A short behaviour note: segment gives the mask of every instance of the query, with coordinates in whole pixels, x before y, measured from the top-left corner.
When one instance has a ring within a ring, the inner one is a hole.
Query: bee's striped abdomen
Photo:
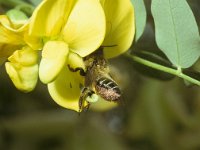
[[[121,92],[118,85],[112,80],[108,78],[104,77],[103,77],[99,79],[98,79],[95,86],[95,89],[97,93],[98,94],[103,98],[106,100],[111,101],[117,101],[119,100],[121,96]]]

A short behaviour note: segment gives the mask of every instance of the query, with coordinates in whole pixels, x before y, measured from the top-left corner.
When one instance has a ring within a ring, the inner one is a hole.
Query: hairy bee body
[[[96,94],[108,101],[117,102],[119,101],[121,96],[121,92],[119,87],[115,81],[112,78],[109,72],[109,69],[108,64],[106,60],[103,55],[103,51],[101,47],[100,49],[99,49],[88,56],[84,58],[84,62],[86,67],[86,72],[84,73],[85,79],[84,87],[81,94],[79,101],[79,109],[80,111],[84,109],[85,108],[89,108],[89,104],[90,104],[88,101],[88,105],[84,107],[84,102],[88,96],[92,97],[92,94]],[[79,70],[80,70],[80,74],[84,71],[79,68],[73,69],[69,67],[70,70],[75,72]]]
[[[95,91],[96,94],[100,96],[104,99],[108,101],[111,101],[116,102],[120,99],[121,95],[121,92],[119,87],[115,81],[112,78],[109,72],[109,69],[108,64],[106,60],[103,55],[103,51],[101,48],[85,58],[85,64],[87,69],[85,79],[85,87],[89,87],[91,90]]]
[[[111,79],[105,78],[106,77],[101,77],[100,79],[96,81],[95,87],[96,93],[106,100],[110,101],[114,101],[114,102],[119,100],[121,96],[121,92],[118,85]]]

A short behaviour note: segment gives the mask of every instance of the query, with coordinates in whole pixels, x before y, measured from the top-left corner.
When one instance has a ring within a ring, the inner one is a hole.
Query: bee
[[[84,104],[85,102],[88,97],[93,97],[95,93],[96,94],[101,97],[105,100],[115,102],[119,102],[120,100],[121,95],[121,91],[118,85],[111,76],[110,73],[108,63],[103,54],[103,47],[100,47],[99,49],[84,58],[84,62],[86,67],[86,71],[85,71],[81,68],[72,68],[68,65],[69,70],[73,72],[75,72],[80,71],[79,74],[85,77],[84,86],[81,93],[79,100],[79,113],[83,110],[88,109],[91,103],[87,101],[87,105],[85,107]]]

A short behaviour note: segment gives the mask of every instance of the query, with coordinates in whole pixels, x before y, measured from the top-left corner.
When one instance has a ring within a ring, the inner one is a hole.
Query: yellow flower
[[[78,111],[78,104],[80,93],[80,84],[83,84],[84,78],[79,75],[79,73],[75,73],[70,71],[67,66],[69,64],[72,68],[80,67],[84,68],[84,64],[81,58],[90,54],[94,51],[99,48],[101,44],[104,46],[116,45],[117,46],[104,48],[104,52],[107,59],[118,55],[126,51],[130,47],[133,40],[135,30],[134,19],[134,12],[130,0],[61,0],[57,1],[51,0],[47,0],[42,2],[33,14],[30,26],[30,32],[32,35],[41,37],[45,43],[42,53],[42,58],[39,69],[39,74],[41,81],[48,84],[48,89],[50,94],[56,103],[66,108]],[[106,29],[106,35],[104,34]]]
[[[37,66],[38,56],[37,51],[33,50],[33,48],[39,48],[39,45],[37,41],[32,38],[28,37],[27,32],[28,34],[28,23],[23,23],[25,24],[18,25],[11,21],[7,16],[1,14],[0,19],[0,57],[1,63],[5,62],[7,58],[8,60],[9,61],[5,63],[6,69],[7,72],[16,87],[17,88],[22,91],[27,92],[32,91],[34,88],[37,82],[38,74],[38,64]]]
[[[100,0],[102,6],[104,10],[106,18],[106,36],[102,45],[103,46],[105,46],[116,45],[112,47],[105,47],[104,50],[104,54],[106,58],[110,58],[115,57],[123,53],[129,49],[133,41],[133,40],[135,33],[135,21],[134,10],[130,0]]]
[[[105,15],[101,6],[98,0],[45,0],[36,8],[31,19],[30,26],[30,35],[37,36],[44,40],[44,46],[42,52],[42,57],[39,68],[39,75],[40,79],[43,83],[48,84],[48,89],[53,99],[60,105],[64,107],[78,111],[78,101],[80,93],[80,83],[84,84],[83,83],[83,78],[77,73],[70,72],[67,66],[69,64],[72,68],[80,67],[84,68],[84,64],[81,57],[84,57],[96,50],[102,43],[104,39],[106,30]]]
[[[127,51],[132,44],[135,33],[135,21],[134,10],[130,0],[100,0],[100,2],[104,10],[106,18],[106,34],[103,44],[102,42],[102,46],[105,46],[103,50],[105,58],[109,59],[110,58],[115,57]],[[91,108],[96,110],[101,111],[107,110],[116,106],[116,103],[111,103],[102,99],[103,98],[99,98],[98,102],[94,103]]]

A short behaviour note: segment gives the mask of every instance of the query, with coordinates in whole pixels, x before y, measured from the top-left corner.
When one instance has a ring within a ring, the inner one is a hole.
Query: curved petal
[[[4,15],[0,15],[0,21],[3,26],[11,26],[10,20],[9,20],[8,16]]]
[[[18,89],[25,92],[29,92],[33,90],[35,88],[38,78],[38,66],[37,61],[38,55],[36,51],[28,49],[22,49],[24,50],[19,50],[14,53],[9,59],[10,62],[8,62],[5,64],[6,70],[9,76],[16,87]]]
[[[67,59],[68,63],[68,65],[69,63],[72,68],[78,68],[76,67],[83,68],[84,71],[85,69],[85,65],[83,60],[82,57],[81,58],[78,54],[71,52],[70,52]]]
[[[44,83],[49,83],[53,81],[58,75],[64,66],[66,62],[67,57],[69,49],[67,44],[61,41],[50,41],[46,43],[42,52],[42,57],[39,68],[39,74],[40,80]]]
[[[31,18],[30,26],[30,30],[29,30],[31,35],[44,36],[53,36],[57,35],[60,31],[64,22],[66,22],[66,21],[73,6],[76,1],[77,0],[44,0],[36,9],[33,14]]]
[[[10,62],[18,64],[25,66],[29,66],[37,64],[38,59],[38,55],[37,51],[35,51],[31,49],[28,47],[23,47],[22,50],[18,50],[13,53],[8,59]]]
[[[99,0],[79,0],[74,7],[62,32],[64,40],[69,44],[70,49],[71,49],[76,53],[83,57],[84,57],[96,50],[100,45],[103,41],[105,34],[105,16],[102,8],[99,2]]]
[[[24,31],[28,31],[29,24],[29,20],[28,20],[22,24],[17,27],[16,26],[9,18],[8,16],[4,15],[0,15],[0,23],[7,29],[13,32],[14,33],[18,33],[19,34],[23,32]]]
[[[25,67],[23,66],[19,66],[16,64],[9,62],[8,62],[5,64],[7,73],[11,79],[14,84],[16,88],[24,92],[28,92],[32,91],[35,87],[38,79],[38,66],[37,64],[32,66]]]
[[[80,82],[82,85],[83,81],[83,77],[81,81],[81,79],[78,73],[74,73],[65,68],[64,68],[57,78],[56,79],[56,80],[49,84],[48,85],[48,89],[51,96],[55,102],[61,106],[72,110],[79,111],[78,100],[79,102],[80,92]]]
[[[12,45],[21,46],[26,44],[30,46],[31,48],[36,50],[41,49],[42,45],[42,40],[40,38],[28,35],[28,29],[29,25],[28,22],[23,25],[22,26],[18,28],[14,28],[14,26],[12,22],[10,21],[8,17],[4,15],[0,15],[0,43],[5,45],[7,44]],[[2,49],[1,50],[2,52]]]
[[[17,33],[14,29],[12,30],[13,29],[9,26],[11,25],[9,19],[5,16],[1,16],[0,19],[0,43],[8,44],[17,45],[24,44],[23,37],[21,34]]]
[[[109,58],[114,57],[128,50],[128,49],[131,45],[134,37],[135,31],[135,25],[134,10],[130,1],[131,0],[100,0],[101,3],[105,13],[106,17],[107,28],[106,35],[105,39],[103,43],[103,46],[107,46],[116,45],[116,46],[104,48],[104,53],[106,58]]]
[[[28,46],[30,46],[32,49],[37,50],[41,50],[43,46],[43,43],[42,38],[35,36],[32,35],[31,37],[26,31],[24,34],[24,40]]]

